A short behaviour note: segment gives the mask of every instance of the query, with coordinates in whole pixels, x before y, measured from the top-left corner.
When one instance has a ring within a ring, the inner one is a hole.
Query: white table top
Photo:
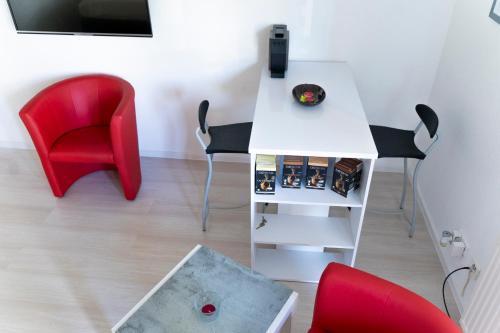
[[[254,116],[249,152],[256,154],[296,155],[307,156],[343,157],[375,159],[378,155],[351,70],[347,64],[342,62],[320,62],[290,61],[285,79],[271,78],[267,67],[263,67]],[[321,86],[326,91],[326,98],[321,104],[313,107],[302,106],[295,101],[292,95],[292,89],[297,85],[303,83],[313,83]]]

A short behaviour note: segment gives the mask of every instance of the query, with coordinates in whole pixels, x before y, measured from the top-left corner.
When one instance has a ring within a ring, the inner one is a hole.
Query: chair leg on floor
[[[412,238],[414,234],[416,225],[416,188],[417,184],[418,174],[422,161],[423,160],[419,160],[415,168],[413,175],[413,204],[411,220],[410,225],[409,237]]]
[[[407,176],[407,158],[404,158],[404,172],[403,185],[403,189],[400,204],[400,209],[403,210],[405,206],[406,199],[407,185],[408,181]]]
[[[204,197],[204,201],[202,211],[202,230],[206,232],[206,222],[208,217],[209,211],[209,205],[208,198],[211,181],[212,175],[213,166],[212,165],[212,161],[213,155],[211,154],[207,154],[208,169],[207,174],[205,185]]]

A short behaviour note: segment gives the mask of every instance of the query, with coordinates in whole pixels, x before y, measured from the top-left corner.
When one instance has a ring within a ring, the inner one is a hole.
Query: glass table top
[[[258,273],[211,249],[201,246],[195,253],[137,309],[116,331],[120,333],[181,333],[196,332],[255,333],[266,332],[293,292],[291,289]],[[216,320],[210,323],[204,322],[200,319],[194,308],[194,301],[196,296],[204,292],[214,292],[221,298],[220,311]]]

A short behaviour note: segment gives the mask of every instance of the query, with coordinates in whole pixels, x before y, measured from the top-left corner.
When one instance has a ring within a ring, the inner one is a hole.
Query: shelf
[[[320,205],[346,207],[362,207],[362,202],[360,194],[360,189],[358,189],[353,192],[349,193],[347,198],[340,195],[331,190],[331,188],[333,173],[331,166],[328,171],[326,186],[324,190],[305,188],[304,182],[300,189],[292,188],[281,188],[281,176],[276,177],[276,194],[254,194],[254,202],[292,204],[315,205]]]
[[[312,282],[317,283],[326,266],[331,262],[337,262],[344,263],[344,254],[339,253],[312,252],[275,249],[265,249],[257,248],[255,254],[255,267],[252,268],[262,274],[275,280],[306,282]]]
[[[350,224],[347,218],[331,217],[322,217],[291,215],[276,214],[256,214],[255,219],[255,225],[259,224],[263,215],[268,222],[266,225],[254,231],[253,239],[255,243],[266,244],[293,245],[302,245],[344,249],[354,249],[354,242],[351,229]]]

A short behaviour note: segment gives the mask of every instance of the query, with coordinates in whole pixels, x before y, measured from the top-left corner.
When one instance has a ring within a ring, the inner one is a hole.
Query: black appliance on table
[[[275,24],[270,32],[269,45],[269,69],[271,73],[271,78],[284,78],[288,65],[289,39],[289,32],[287,29],[287,25],[279,24]]]

